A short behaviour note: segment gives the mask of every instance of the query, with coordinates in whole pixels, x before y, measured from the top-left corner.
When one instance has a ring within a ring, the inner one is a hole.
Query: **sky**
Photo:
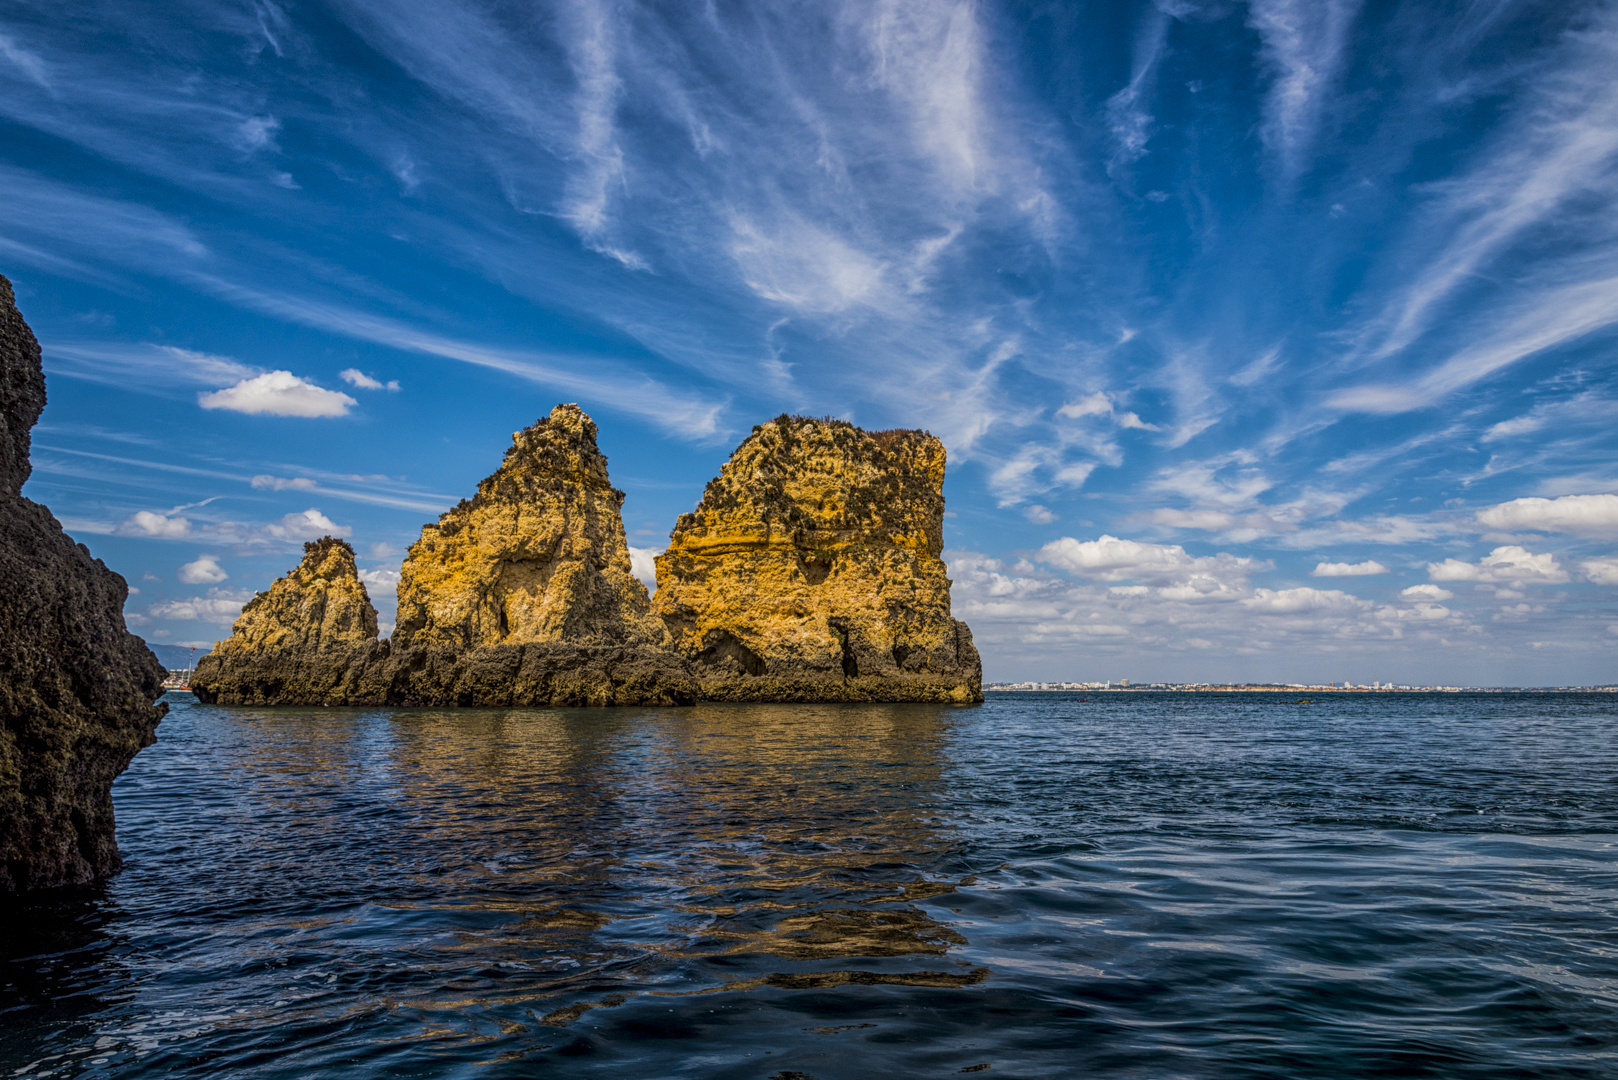
[[[1266,681],[1542,685],[1618,682],[1618,4],[1574,1],[1181,0],[1030,3],[870,0],[801,3],[427,0],[89,0],[74,4],[3,0],[0,14],[0,267],[43,346],[49,394],[25,491],[133,586],[125,617],[150,642],[204,646],[225,635],[242,602],[296,564],[304,541],[329,533],[350,539],[386,627],[404,548],[498,464],[512,433],[569,400],[597,420],[640,573],[752,425],[782,412],[838,416],[868,428],[925,427],[948,446],[946,545],[955,614],[972,625],[988,680]]]

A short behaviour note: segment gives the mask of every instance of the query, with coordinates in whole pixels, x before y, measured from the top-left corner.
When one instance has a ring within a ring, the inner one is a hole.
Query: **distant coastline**
[[[1132,683],[1126,679],[1115,682],[1042,682],[984,683],[984,692],[1166,692],[1378,693],[1618,693],[1618,685],[1562,686],[1527,687],[1522,686],[1500,687],[1433,685],[1424,686],[1386,683],[1358,684],[1195,683]]]

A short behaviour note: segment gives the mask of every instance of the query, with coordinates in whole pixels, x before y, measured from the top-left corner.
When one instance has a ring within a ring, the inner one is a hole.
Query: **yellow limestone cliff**
[[[596,446],[597,426],[577,405],[565,404],[526,430],[516,433],[501,468],[479,484],[477,494],[423,528],[420,540],[411,547],[400,572],[397,644],[470,648],[527,642],[662,645],[667,634],[652,613],[647,587],[634,577],[620,509],[625,495],[610,485],[606,458]]]
[[[476,494],[425,527],[403,563],[398,590],[398,617],[388,664],[386,699],[399,704],[670,704],[692,701],[694,688],[683,662],[667,649],[667,631],[652,612],[648,590],[633,574],[621,512],[624,494],[611,486],[595,423],[576,405],[565,404],[515,436],[500,468],[480,483]]]
[[[359,577],[352,547],[345,541],[328,536],[305,545],[302,562],[247,604],[233,626],[232,636],[199,661],[190,686],[202,702],[230,704],[344,704],[365,696],[361,688],[366,667],[380,658],[377,613]]]
[[[842,421],[783,416],[755,428],[708,487],[695,513],[682,515],[659,559],[655,609],[669,628],[674,648],[691,662],[705,699],[758,701],[981,701],[981,664],[966,624],[950,617],[950,581],[941,555],[945,450],[939,439],[918,430],[867,432]]]

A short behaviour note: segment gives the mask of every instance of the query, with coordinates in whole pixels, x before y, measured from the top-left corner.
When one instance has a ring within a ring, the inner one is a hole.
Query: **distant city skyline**
[[[498,465],[511,432],[574,400],[598,422],[641,575],[750,426],[785,411],[932,430],[950,449],[945,537],[957,615],[972,625],[991,682],[1124,670],[1154,679],[1587,686],[1618,675],[1618,4],[1202,0],[1054,6],[914,0],[810,4],[313,0],[13,3],[0,12],[0,266],[44,348],[49,394],[26,491],[131,583],[130,628],[154,642],[187,647],[225,637],[242,603],[296,563],[301,543],[327,533],[349,538],[386,624],[405,546]]]

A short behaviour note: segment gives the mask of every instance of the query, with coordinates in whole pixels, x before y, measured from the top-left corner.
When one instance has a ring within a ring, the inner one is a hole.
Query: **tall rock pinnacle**
[[[360,681],[365,666],[377,658],[378,616],[358,575],[353,549],[347,542],[330,536],[305,544],[303,561],[247,604],[233,626],[233,635],[199,662],[190,684],[201,702],[232,704],[344,704],[361,694]]]
[[[633,574],[621,512],[624,495],[609,483],[606,458],[596,446],[597,425],[576,405],[564,403],[530,427],[516,434],[500,468],[478,485],[477,493],[425,528],[405,559],[401,573],[396,647],[433,646],[466,649],[505,644],[556,643],[599,645],[662,645],[666,636],[661,623],[651,615],[648,590]]]

